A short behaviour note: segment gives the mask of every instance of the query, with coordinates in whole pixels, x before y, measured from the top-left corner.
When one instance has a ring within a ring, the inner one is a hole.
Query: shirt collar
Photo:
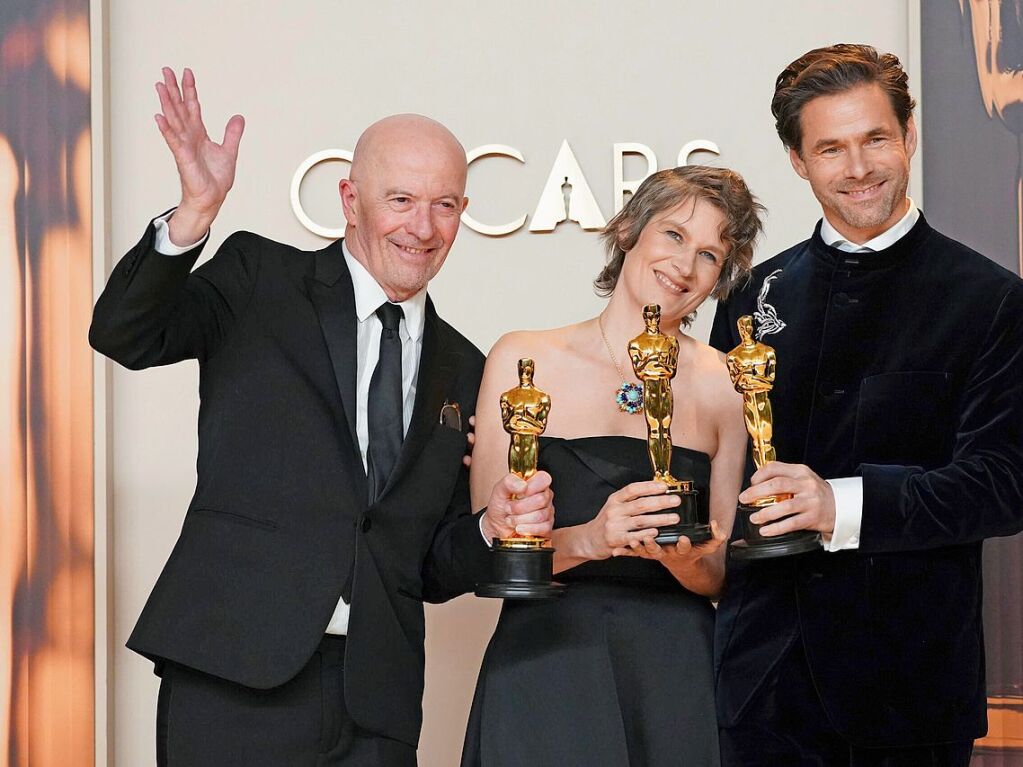
[[[863,244],[856,244],[849,241],[832,226],[825,214],[822,220],[820,234],[822,239],[826,245],[850,252],[865,251],[880,251],[893,245],[910,231],[919,219],[920,212],[912,199],[908,198],[909,206],[907,213],[896,223],[884,232]]]
[[[364,322],[375,313],[378,307],[388,301],[386,294],[374,277],[351,253],[346,243],[342,240],[342,251],[351,275],[355,301],[356,315],[359,322]],[[397,304],[403,309],[405,328],[410,338],[416,342],[422,338],[425,322],[425,312],[427,296],[426,287],[408,299]]]

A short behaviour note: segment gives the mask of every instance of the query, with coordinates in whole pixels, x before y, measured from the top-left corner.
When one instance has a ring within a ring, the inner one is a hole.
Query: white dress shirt
[[[832,487],[835,499],[835,525],[832,533],[822,535],[825,550],[832,552],[858,548],[862,522],[863,490],[861,476],[826,480]],[[916,223],[921,213],[912,200],[907,198],[909,205],[907,213],[889,229],[865,243],[858,245],[848,240],[834,228],[825,215],[821,224],[821,236],[825,244],[850,253],[879,251],[893,245],[910,231]]]
[[[375,313],[378,307],[388,300],[384,291],[362,264],[351,255],[346,243],[342,243],[342,252],[351,275],[354,293],[357,331],[356,429],[363,466],[367,468],[368,434],[368,401],[370,381],[378,361],[382,323]],[[400,304],[404,315],[399,325],[399,334],[402,350],[403,433],[407,434],[414,406],[425,321],[426,287],[418,293]],[[169,240],[167,222],[172,212],[154,221],[156,231],[155,248],[159,253],[170,256],[180,255],[208,239],[209,232],[199,241],[187,246],[177,246]],[[350,606],[340,598],[325,633],[341,635],[347,634]]]

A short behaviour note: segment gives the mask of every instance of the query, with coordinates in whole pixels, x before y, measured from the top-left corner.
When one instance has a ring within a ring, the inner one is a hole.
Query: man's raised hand
[[[163,81],[156,84],[162,112],[155,115],[156,122],[175,159],[181,184],[181,202],[168,223],[170,240],[177,245],[187,245],[198,241],[205,235],[216,216],[234,182],[239,143],[244,129],[244,118],[240,115],[233,115],[227,123],[222,144],[211,141],[203,122],[193,74],[189,68],[184,69],[180,89],[174,71],[166,67],[162,69]]]

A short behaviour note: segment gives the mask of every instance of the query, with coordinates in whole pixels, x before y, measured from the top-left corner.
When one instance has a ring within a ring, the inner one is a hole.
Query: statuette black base
[[[565,585],[553,582],[553,557],[554,549],[547,546],[518,547],[513,543],[494,538],[491,555],[492,581],[476,585],[475,595],[480,597],[516,599],[548,599],[563,596]]]
[[[709,525],[698,524],[688,526],[680,524],[658,527],[659,532],[654,541],[661,545],[677,543],[681,537],[687,537],[693,545],[708,541],[713,537]]]
[[[737,508],[736,521],[743,536],[741,540],[733,541],[730,545],[730,556],[738,561],[767,559],[793,555],[821,549],[821,540],[818,532],[803,530],[765,538],[759,533],[761,526],[751,523],[749,516],[764,507],[745,504],[739,504]]]
[[[681,501],[679,506],[654,513],[659,514],[674,512],[678,514],[680,518],[678,523],[657,527],[658,533],[654,541],[661,545],[677,543],[681,537],[689,538],[690,542],[694,545],[710,540],[712,535],[709,525],[701,523],[698,518],[697,505],[698,491],[693,487],[693,483],[687,480],[682,480],[674,485],[670,485],[667,494],[679,495]]]

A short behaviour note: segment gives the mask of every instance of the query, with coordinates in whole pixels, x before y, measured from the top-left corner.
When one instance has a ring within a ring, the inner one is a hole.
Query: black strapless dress
[[[713,686],[712,645],[714,610],[709,600],[684,589],[659,562],[626,557],[587,562],[555,576],[568,587],[564,598],[542,602],[506,600],[483,661],[472,706],[462,756],[462,767],[639,767],[719,765]],[[645,441],[628,437],[607,436],[570,439],[541,437],[540,467],[552,473],[557,527],[580,525],[594,518],[611,492],[635,481],[649,480],[651,472]],[[710,461],[706,454],[675,446],[672,455],[672,474],[696,481],[701,521],[708,520]]]

